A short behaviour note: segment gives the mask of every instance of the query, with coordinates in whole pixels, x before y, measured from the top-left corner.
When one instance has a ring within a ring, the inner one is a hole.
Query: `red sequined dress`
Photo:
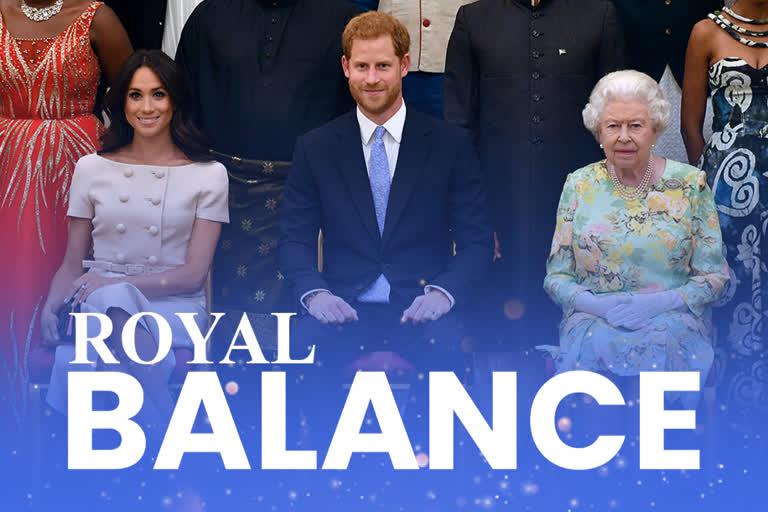
[[[41,342],[39,316],[53,275],[60,264],[66,247],[68,194],[75,163],[79,158],[96,150],[103,126],[92,113],[101,72],[98,60],[92,48],[89,35],[92,18],[103,2],[92,2],[65,31],[52,39],[16,39],[8,30],[0,14],[0,426],[5,427],[15,422],[20,425],[28,410],[29,362],[30,354]]]

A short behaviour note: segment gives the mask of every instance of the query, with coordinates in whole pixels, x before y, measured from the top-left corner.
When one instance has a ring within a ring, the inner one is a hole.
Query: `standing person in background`
[[[408,75],[403,80],[403,96],[410,107],[438,118],[442,118],[442,106],[445,59],[448,42],[459,7],[476,0],[357,0],[356,3],[367,9],[377,9],[392,15],[403,23],[409,31],[411,42],[410,53],[412,57]]]
[[[3,284],[0,308],[0,425],[21,425],[28,410],[27,390],[30,378],[30,356],[40,344],[39,315],[51,279],[63,256],[66,244],[68,195],[75,163],[82,156],[96,151],[103,126],[92,113],[101,74],[110,83],[132,50],[129,39],[114,12],[102,3],[88,0],[44,1],[0,0],[0,236],[7,246],[0,254],[0,280]]]
[[[162,42],[162,49],[165,53],[173,58],[175,56],[182,30],[185,23],[194,10],[203,0],[168,0],[167,5]]]
[[[365,11],[375,10],[378,8],[379,0],[350,0],[355,4],[362,8]]]
[[[448,47],[445,79],[444,114],[446,119],[467,127],[473,131],[487,185],[493,226],[499,242],[494,268],[496,284],[483,293],[482,308],[491,316],[480,323],[495,328],[492,342],[508,344],[515,335],[526,334],[526,341],[554,335],[557,313],[541,289],[552,232],[551,212],[555,211],[562,186],[569,170],[599,159],[600,152],[580,122],[580,111],[595,83],[606,73],[624,66],[624,39],[613,5],[607,0],[482,0],[460,7]],[[511,324],[508,320],[523,320]]]
[[[671,108],[670,129],[661,134],[656,144],[656,151],[659,155],[679,161],[687,161],[684,143],[679,129],[680,123],[681,87],[683,82],[685,51],[692,28],[699,21],[705,18],[709,12],[722,7],[724,0],[613,0],[626,35],[627,55],[627,68],[644,72],[659,82],[665,97]],[[708,111],[709,121],[704,124],[711,125],[711,111]]]
[[[244,311],[258,314],[251,318],[257,333],[274,332],[274,318],[269,316],[271,312],[288,310],[287,294],[283,291],[284,279],[277,266],[276,251],[278,240],[278,207],[285,181],[290,171],[292,150],[299,135],[332,119],[351,108],[353,104],[339,63],[342,53],[340,41],[345,24],[361,10],[345,0],[208,0],[194,10],[183,30],[175,60],[186,70],[199,105],[200,125],[211,138],[213,155],[227,167],[230,179],[230,203],[231,223],[223,229],[213,268],[214,301],[216,311],[231,311],[233,319]]]
[[[162,41],[167,0],[105,0],[106,4],[112,8],[122,23],[130,38],[133,47],[137,49],[159,49]]]
[[[768,353],[766,318],[768,311],[768,249],[765,245],[768,210],[768,145],[765,138],[768,133],[768,3],[764,0],[738,0],[731,8],[724,8],[696,24],[691,34],[686,58],[682,109],[683,133],[690,163],[699,165],[705,172],[715,199],[723,236],[726,257],[731,269],[731,280],[715,314],[715,324],[718,328],[720,373],[724,379],[720,391],[727,406],[729,417],[743,426],[763,429],[768,415],[768,381],[765,370]],[[712,98],[714,112],[713,135],[705,142],[702,131],[707,95]]]

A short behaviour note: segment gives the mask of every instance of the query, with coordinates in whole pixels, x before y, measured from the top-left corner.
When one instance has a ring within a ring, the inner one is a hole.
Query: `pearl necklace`
[[[63,4],[63,0],[58,0],[52,5],[42,8],[31,7],[26,4],[25,0],[21,0],[21,11],[31,20],[37,22],[47,21],[52,17],[56,15],[61,11]]]
[[[644,174],[638,187],[631,187],[623,185],[618,178],[614,167],[612,163],[606,161],[609,172],[612,181],[616,192],[619,196],[626,201],[634,201],[644,196],[647,192],[649,188],[651,178],[653,174],[654,167],[653,162],[653,158],[652,155],[649,159],[648,165]]]

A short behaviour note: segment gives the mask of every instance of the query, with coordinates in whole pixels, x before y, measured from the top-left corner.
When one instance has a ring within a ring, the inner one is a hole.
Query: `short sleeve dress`
[[[568,176],[558,207],[556,229],[548,262],[544,289],[563,310],[559,347],[540,347],[552,353],[558,371],[581,370],[600,371],[624,376],[637,374],[641,371],[700,371],[705,379],[714,357],[710,336],[710,304],[721,294],[728,279],[728,269],[722,253],[722,242],[717,213],[703,172],[689,165],[667,159],[663,175],[642,200],[626,201],[617,195],[604,161],[579,169]],[[574,309],[574,298],[587,289],[598,296],[613,294],[630,295],[675,290],[682,295],[687,307],[658,315],[650,325],[639,330],[616,328],[603,319]]]
[[[68,216],[92,220],[93,260],[84,262],[89,271],[112,277],[133,273],[154,273],[172,269],[185,263],[191,232],[196,218],[225,223],[229,221],[228,204],[228,179],[225,167],[216,162],[195,163],[173,167],[127,164],[110,160],[93,153],[80,159],[75,168],[70,194]],[[117,307],[132,315],[144,311],[157,312],[169,323],[173,337],[173,347],[191,346],[191,342],[183,325],[175,313],[197,313],[196,320],[202,330],[207,323],[204,288],[191,293],[149,299],[130,283],[120,283],[101,288],[92,293],[82,306],[82,311],[104,313],[110,308]],[[74,359],[74,347],[70,345],[58,346],[47,401],[56,409],[66,411],[66,382],[68,369],[74,367],[68,363]],[[169,376],[176,365],[172,350],[157,366]],[[142,322],[155,339],[159,339],[157,323],[150,320]]]

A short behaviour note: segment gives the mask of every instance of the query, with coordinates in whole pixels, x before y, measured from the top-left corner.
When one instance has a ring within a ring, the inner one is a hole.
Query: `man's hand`
[[[306,305],[309,313],[316,319],[322,323],[327,324],[341,324],[352,321],[358,321],[357,312],[344,300],[326,291],[320,291],[315,294],[308,300]]]
[[[436,321],[447,313],[451,308],[451,301],[444,293],[437,289],[433,288],[426,294],[416,297],[409,308],[404,311],[400,322],[404,323],[410,320],[415,324],[419,324],[431,321]]]

